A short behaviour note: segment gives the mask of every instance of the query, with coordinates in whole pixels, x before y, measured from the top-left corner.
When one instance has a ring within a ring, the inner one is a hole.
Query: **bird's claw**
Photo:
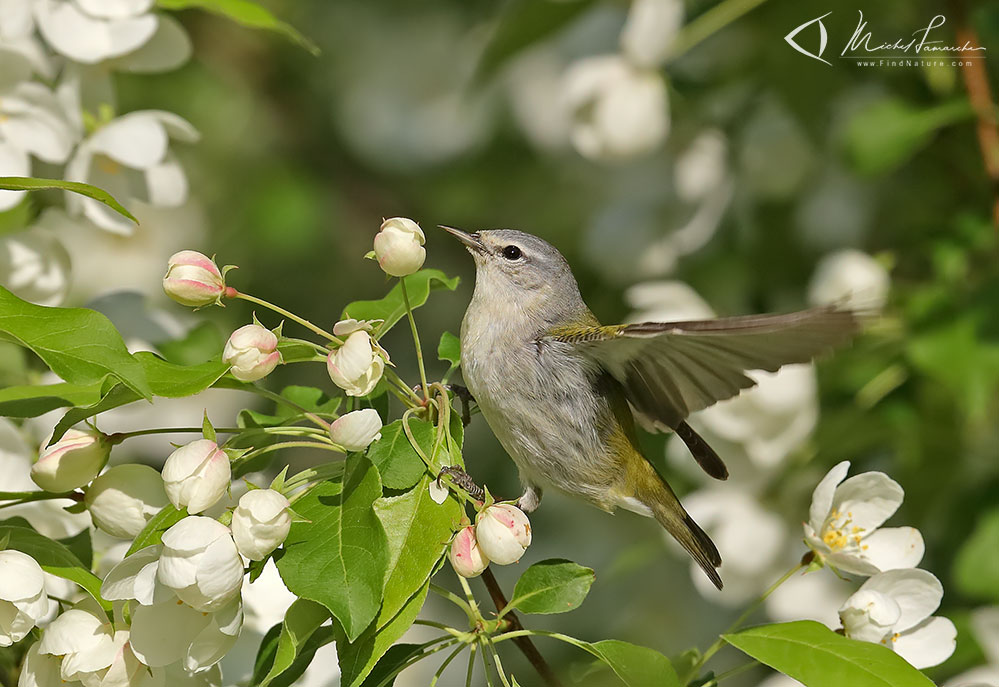
[[[441,469],[437,479],[446,474],[451,477],[452,481],[474,499],[481,502],[485,497],[485,490],[476,484],[474,480],[462,468],[455,466],[446,466]]]

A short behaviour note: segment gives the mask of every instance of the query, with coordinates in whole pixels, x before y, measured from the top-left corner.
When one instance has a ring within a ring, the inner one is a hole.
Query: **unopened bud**
[[[163,279],[163,288],[167,295],[180,304],[192,307],[200,307],[219,302],[225,292],[225,285],[223,275],[213,260],[195,251],[185,250],[174,254],[168,261],[168,270]]]
[[[380,266],[390,276],[403,277],[419,270],[425,261],[426,251],[424,247],[425,235],[417,223],[407,218],[396,217],[384,221],[374,240],[374,252]]]
[[[478,577],[489,565],[489,559],[481,549],[476,538],[476,529],[471,526],[466,526],[455,535],[449,551],[449,559],[456,573],[466,578]]]
[[[273,371],[282,358],[277,349],[278,337],[272,332],[259,324],[248,324],[234,331],[225,345],[222,358],[225,363],[231,365],[230,371],[235,378],[241,381],[250,382],[261,379]]]
[[[212,441],[201,438],[175,450],[167,459],[163,468],[162,475],[167,495],[172,504],[178,508],[186,508],[190,514],[200,513],[218,501],[231,485],[231,468],[228,456]]]
[[[32,480],[44,490],[55,493],[66,492],[90,483],[99,473],[107,461],[111,446],[104,435],[70,429],[56,442],[47,448],[43,445],[37,462],[32,466],[30,474]]]
[[[500,565],[506,565],[518,561],[531,543],[532,538],[530,523],[527,516],[516,506],[505,504],[497,504],[480,511],[476,521],[476,537],[483,552],[490,560]]]
[[[231,529],[237,548],[241,554],[252,560],[262,560],[272,551],[282,544],[288,535],[291,523],[291,516],[288,509],[289,501],[285,496],[271,489],[254,489],[243,495],[233,513]]]
[[[362,451],[370,444],[381,437],[382,421],[377,411],[370,408],[347,413],[340,417],[332,423],[329,432],[332,440],[349,452]]]

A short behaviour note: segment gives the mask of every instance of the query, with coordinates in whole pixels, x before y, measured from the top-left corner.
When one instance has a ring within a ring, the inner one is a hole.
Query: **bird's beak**
[[[443,225],[437,225],[442,229],[454,236],[460,241],[473,253],[480,253],[485,251],[485,247],[478,233],[470,233],[456,228]]]

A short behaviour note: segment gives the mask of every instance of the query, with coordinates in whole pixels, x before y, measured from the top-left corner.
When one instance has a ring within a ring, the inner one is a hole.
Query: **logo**
[[[943,66],[947,65],[963,67],[972,64],[971,60],[984,58],[985,47],[973,45],[968,40],[961,44],[953,44],[941,38],[939,30],[947,21],[945,15],[936,15],[923,27],[906,36],[894,38],[875,37],[874,32],[870,30],[862,12],[858,10],[859,17],[858,24],[840,52],[839,59],[852,60],[859,66]],[[823,57],[829,42],[828,32],[822,20],[831,15],[831,11],[798,26],[784,36],[784,40],[798,53],[832,66],[831,62]],[[811,51],[802,46],[799,40],[813,44],[798,35],[814,25],[818,32],[818,50]]]

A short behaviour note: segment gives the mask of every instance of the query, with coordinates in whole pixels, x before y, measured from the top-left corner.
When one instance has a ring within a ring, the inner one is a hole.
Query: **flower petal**
[[[894,650],[907,661],[917,669],[922,669],[940,664],[952,655],[956,647],[957,630],[952,621],[943,617],[932,617],[907,632],[902,633],[894,642]]]
[[[153,587],[150,583],[150,576],[155,577],[162,546],[154,545],[142,549],[124,559],[108,572],[101,587],[101,596],[106,599],[111,600],[137,599],[141,604],[148,605],[152,603]]]
[[[166,130],[158,118],[148,111],[131,112],[113,120],[94,134],[91,141],[94,150],[102,152],[120,164],[137,169],[144,170],[163,161],[168,148],[168,136]]]
[[[191,41],[186,32],[179,22],[168,15],[162,14],[159,18],[159,26],[156,32],[148,42],[137,50],[118,59],[115,66],[122,71],[137,73],[152,73],[170,71],[179,67],[190,59],[192,51]]]
[[[892,598],[898,605],[901,614],[893,621],[895,632],[903,632],[927,619],[939,606],[943,596],[943,588],[941,583],[932,573],[918,569],[898,569],[880,573],[872,577],[860,587],[860,591],[878,592]]]
[[[845,478],[849,470],[850,461],[843,461],[832,468],[814,489],[809,514],[809,523],[815,532],[821,532],[825,521],[831,510],[837,485]]]
[[[881,571],[903,568],[912,568],[918,564],[924,555],[925,547],[921,533],[917,529],[910,527],[900,527],[896,528],[881,528],[862,540],[862,551],[861,556]]]
[[[894,514],[903,501],[904,492],[899,484],[883,473],[879,472],[866,472],[849,478],[837,488],[834,495],[832,507],[849,519],[851,528],[858,527],[868,532],[873,531]]]
[[[130,640],[133,651],[142,663],[151,667],[165,666],[185,657],[192,641],[203,629],[211,623],[211,615],[196,610],[178,601],[170,601],[150,606],[140,606],[133,611]]]

